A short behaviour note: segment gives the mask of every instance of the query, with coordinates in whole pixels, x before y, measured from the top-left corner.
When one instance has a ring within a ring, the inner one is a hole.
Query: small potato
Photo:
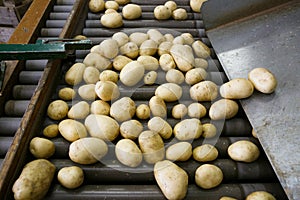
[[[205,107],[201,104],[196,102],[194,103],[192,103],[188,106],[187,111],[189,117],[193,118],[197,118],[199,119],[205,116],[207,112]]]
[[[95,45],[91,47],[90,52],[91,53],[97,53],[101,55],[102,57],[103,52],[102,51],[102,47],[101,49],[100,44],[96,45]]]
[[[95,100],[97,96],[95,90],[95,84],[87,84],[80,86],[78,89],[78,93],[81,98],[85,100]]]
[[[186,10],[182,8],[179,8],[175,10],[172,12],[172,15],[173,19],[178,20],[186,20],[188,16],[187,13],[187,11]]]
[[[171,49],[170,51],[173,58],[177,66],[181,71],[185,72],[193,68],[195,64],[194,61],[194,56],[192,51],[190,47],[184,45],[178,44],[174,44]]]
[[[223,196],[218,200],[238,200],[238,199],[231,197]]]
[[[218,156],[218,150],[213,146],[209,144],[204,144],[195,148],[194,147],[193,153],[193,157],[196,161],[203,162],[207,162],[215,160]]]
[[[111,104],[110,115],[115,119],[120,122],[126,121],[132,119],[132,118],[134,115],[136,110],[136,106],[134,101],[129,97],[123,97]]]
[[[146,73],[144,77],[144,84],[148,85],[152,85],[156,82],[157,76],[157,72],[155,71],[151,71],[147,73]]]
[[[137,106],[136,111],[136,116],[140,119],[148,119],[150,116],[151,112],[149,106],[145,104],[141,104]]]
[[[277,81],[276,78],[272,72],[267,69],[263,68],[255,68],[248,73],[248,77],[249,81],[253,84],[254,88],[259,91],[266,94],[269,94],[275,91],[277,85]]]
[[[101,139],[93,137],[88,137],[86,138],[82,138],[75,141],[70,144],[69,149],[69,156],[72,161],[76,163],[83,164],[93,164],[99,161],[106,155],[108,151],[108,147],[106,143]]]
[[[115,39],[113,40],[117,41],[119,47],[120,47],[127,43],[128,41],[129,43],[129,38],[127,34],[123,32],[117,32],[113,34],[112,39]]]
[[[181,86],[178,85],[174,83],[165,83],[157,87],[155,91],[155,95],[161,98],[165,101],[167,102],[171,102],[176,101],[180,99],[182,95],[182,90]]]
[[[141,55],[145,55],[152,56],[156,54],[158,48],[158,44],[153,40],[150,39],[145,41],[141,44],[139,54]]]
[[[171,34],[167,33],[164,35],[165,41],[170,42],[172,43],[174,39],[174,36]]]
[[[233,118],[238,112],[239,107],[237,103],[235,101],[228,99],[222,99],[217,101],[212,104],[209,111],[209,115],[212,120],[221,120]]]
[[[128,139],[122,139],[118,141],[115,147],[115,153],[118,160],[123,164],[130,167],[136,167],[141,164],[142,160],[143,160],[143,156],[141,151],[136,144],[132,140]]]
[[[84,40],[88,39],[86,36],[82,35],[77,35],[72,39],[79,40]]]
[[[200,12],[201,10],[202,4],[206,1],[208,0],[190,0],[190,6],[194,12]]]
[[[195,68],[200,68],[207,69],[209,64],[208,65],[208,61],[202,58],[195,58]]]
[[[242,78],[235,78],[226,83],[222,84],[220,88],[220,94],[223,98],[230,99],[241,99],[250,97],[253,94],[254,88],[251,82],[246,79]]]
[[[57,136],[59,132],[58,127],[58,125],[56,124],[51,124],[47,126],[43,129],[43,135],[49,138],[53,138]]]
[[[110,81],[116,83],[118,82],[118,76],[117,72],[116,72],[112,70],[105,70],[101,72],[99,76],[100,81]]]
[[[167,71],[175,68],[176,66],[175,62],[173,58],[170,54],[165,54],[161,55],[159,59],[159,63],[162,69],[162,70]]]
[[[181,168],[172,162],[168,160],[166,160],[155,163],[154,168],[154,176],[156,181],[162,192],[167,199],[184,199],[186,195],[188,188],[188,174]]]
[[[104,13],[107,14],[115,12],[118,12],[116,10],[109,8],[111,9],[106,9]]]
[[[124,6],[122,10],[122,14],[125,19],[131,20],[140,18],[142,14],[142,10],[140,6],[136,4],[128,4]]]
[[[130,0],[114,0],[120,5],[124,5],[130,2]]]
[[[87,131],[85,127],[81,122],[71,119],[66,119],[62,121],[61,121],[58,126],[59,131],[64,138],[68,141],[73,142],[81,138],[87,137]]]
[[[105,4],[105,9],[112,9],[117,11],[119,8],[119,4],[115,1],[106,1]]]
[[[78,187],[83,183],[84,179],[84,175],[83,171],[80,167],[74,166],[70,166],[68,167],[64,167],[59,170],[57,176],[57,178],[60,184],[65,187],[69,189],[74,189]]]
[[[154,71],[158,69],[159,67],[159,63],[157,59],[155,57],[147,55],[142,55],[138,57],[137,60],[140,63],[144,66],[145,70],[152,71]]]
[[[149,104],[150,110],[153,116],[156,116],[164,118],[167,114],[167,107],[163,99],[157,96],[154,96],[149,100]]]
[[[276,200],[276,199],[271,193],[264,191],[256,191],[254,192],[253,192],[248,195],[247,196],[245,200]]]
[[[133,60],[127,57],[122,55],[119,55],[114,59],[113,64],[114,69],[115,69],[119,71],[121,71],[125,65],[132,61]]]
[[[253,129],[252,130],[252,136],[256,138],[258,138],[257,135],[256,131]]]
[[[68,113],[68,117],[72,119],[84,119],[90,112],[90,107],[89,103],[88,103],[85,101],[80,101],[80,102],[73,104]]]
[[[85,64],[81,63],[76,63],[72,65],[66,73],[65,75],[65,79],[66,83],[73,86],[78,84],[82,81],[83,77],[83,74],[86,67]]]
[[[202,136],[205,138],[211,138],[215,136],[216,136],[217,132],[217,129],[215,125],[210,123],[205,123],[204,125],[203,123],[203,127],[202,125],[203,129]]]
[[[171,12],[173,12],[177,7],[177,6],[176,2],[172,1],[169,1],[165,2],[164,6],[168,7]]]
[[[206,189],[210,189],[215,187],[219,185],[222,181],[223,179],[223,175],[222,170],[218,167],[214,165],[210,164],[204,164],[197,168],[197,169],[195,173],[195,180],[196,184],[202,188]]]
[[[98,12],[103,11],[105,7],[105,3],[104,0],[90,0],[89,3],[89,8],[91,12],[96,12],[94,13]]]
[[[236,142],[235,142],[229,146],[227,151],[229,156],[234,160],[237,161],[248,162],[252,162],[256,160],[259,157],[260,153],[259,149],[258,148],[255,144],[250,141],[245,140],[241,140]]]
[[[92,52],[88,54],[87,55],[84,59],[83,62],[86,66],[93,66],[97,68],[97,69],[101,71],[106,69],[110,69],[112,65],[111,61],[108,59],[99,54],[99,53]]]
[[[38,200],[43,200],[46,195],[51,185],[56,169],[55,165],[45,159],[37,159],[35,160],[30,162],[26,164],[17,180],[15,182],[12,188],[12,190],[14,194],[14,199],[17,200],[31,199]]]
[[[188,142],[178,142],[168,147],[166,151],[166,159],[173,161],[187,161],[192,155],[192,145]]]
[[[119,134],[119,124],[112,118],[108,116],[104,115],[90,114],[85,120],[84,124],[90,135],[93,137],[99,138],[106,141],[113,141]]]
[[[175,105],[172,109],[172,114],[173,118],[177,119],[181,119],[186,116],[186,115],[188,112],[188,111],[187,107],[183,104],[179,104]]]
[[[138,45],[132,42],[129,42],[120,47],[120,52],[121,54],[126,56],[132,59],[137,58],[137,57],[139,54],[139,47],[137,46]]]
[[[196,40],[198,41],[195,41],[192,45],[193,50],[197,57],[206,59],[207,58],[211,55],[210,48],[202,42],[200,40]]]
[[[210,81],[203,81],[193,85],[190,89],[190,95],[193,100],[198,101],[211,101],[217,98],[218,94],[218,88],[216,84],[214,82]]]
[[[110,101],[116,99],[120,96],[120,92],[118,87],[114,82],[108,81],[98,81],[95,86],[95,92],[100,99],[104,101]]]
[[[124,66],[120,73],[120,80],[124,85],[129,86],[133,86],[137,84],[144,76],[145,69],[143,65],[137,61],[132,61]]]
[[[142,151],[144,158],[145,161],[150,164],[153,164],[164,159],[165,155],[165,152],[164,143],[160,135],[154,131],[146,130],[141,133],[138,138],[138,141],[140,148]]]
[[[148,128],[152,131],[156,132],[164,139],[169,139],[172,135],[172,130],[173,132],[171,125],[166,121],[160,117],[152,117],[148,122]]]
[[[165,41],[165,37],[164,36],[159,30],[155,29],[149,29],[147,32],[148,36],[149,34],[149,39],[153,40],[154,41],[158,44],[159,44]]]
[[[154,10],[154,17],[159,20],[166,20],[170,18],[172,14],[171,10],[166,6],[162,5],[158,5],[160,6],[156,6]]]
[[[44,159],[51,157],[55,152],[55,147],[54,143],[50,140],[44,138],[38,137],[34,137],[30,142],[29,149],[32,155],[36,158],[46,158]]]
[[[166,76],[166,80],[170,83],[174,83],[179,85],[184,82],[185,78],[183,73],[180,71],[176,69],[171,69],[167,71]]]
[[[99,74],[100,74],[99,70],[95,67],[89,66],[90,67],[86,67],[83,74],[83,81],[84,79],[85,83],[90,84],[95,84],[98,80],[99,82]]]
[[[96,100],[91,103],[90,110],[92,114],[107,115],[109,115],[110,109],[110,105],[106,102],[102,100]]]
[[[157,51],[159,56],[163,55],[164,54],[170,54],[170,50],[173,45],[173,43],[168,41],[163,41],[165,42],[160,43],[158,47],[158,50]]]
[[[125,121],[121,124],[120,128],[120,132],[122,136],[126,139],[128,139],[135,140],[140,134],[143,130],[143,126],[139,121],[135,120],[128,120],[130,121]]]
[[[104,27],[111,28],[118,28],[122,26],[123,26],[123,22],[121,14],[120,14],[116,12],[112,12],[110,13],[109,13],[102,15],[101,20],[100,18],[101,23]]]
[[[200,137],[202,133],[202,126],[200,120],[195,118],[191,118],[193,119],[185,119],[181,121],[175,125],[173,130],[175,137],[179,140],[191,140],[196,139]]]
[[[113,39],[107,39],[103,40],[100,44],[100,48],[102,49],[102,55],[107,58],[110,59],[111,59],[117,56],[119,52],[119,47],[117,41]]]
[[[74,97],[75,99],[76,94],[75,90],[71,88],[67,87],[60,89],[58,93],[58,96],[63,100],[68,101],[73,99]]]
[[[191,45],[193,44],[194,40],[194,39],[191,33],[182,33],[180,36],[183,38],[184,42],[184,44]]]
[[[135,43],[139,48],[141,44],[145,41],[149,39],[149,35],[145,33],[141,32],[133,32],[135,33],[131,33],[129,36],[129,41]]]
[[[207,75],[207,73],[204,69],[200,68],[194,68],[188,71],[187,72],[185,76],[185,82],[190,85],[193,85],[202,81],[206,79]]]
[[[56,100],[52,102],[48,105],[47,114],[51,119],[56,120],[60,120],[66,117],[68,112],[69,108],[67,103],[61,100]]]
[[[178,36],[176,37],[175,37],[172,43],[175,44],[179,44],[184,45],[185,44],[185,40],[182,36]]]

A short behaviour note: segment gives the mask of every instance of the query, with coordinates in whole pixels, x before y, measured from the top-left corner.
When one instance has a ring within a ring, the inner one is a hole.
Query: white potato
[[[114,9],[108,8],[110,9],[106,9],[104,13],[107,14],[115,12],[118,12]]]
[[[258,138],[256,131],[253,129],[252,128],[252,132],[251,132],[253,137]]]
[[[206,79],[207,75],[207,73],[204,69],[200,68],[194,68],[190,70],[185,74],[185,82],[190,85],[193,85],[202,81]]]
[[[149,118],[151,113],[150,108],[148,105],[144,104],[141,104],[137,106],[136,111],[136,116],[140,119],[147,119]]]
[[[174,44],[179,44],[184,45],[185,44],[185,40],[184,39],[182,36],[177,36],[177,38],[176,36],[172,42]]]
[[[159,44],[157,52],[159,56],[163,55],[164,54],[170,54],[170,50],[173,45],[173,43],[168,41],[165,41]]]
[[[207,162],[215,160],[218,156],[218,151],[215,147],[210,144],[204,144],[202,145],[197,147],[193,149],[193,157],[196,161],[203,162]]]
[[[116,83],[118,82],[118,76],[117,72],[116,72],[112,70],[105,70],[101,72],[99,76],[100,81],[110,81]]]
[[[170,54],[164,54],[162,55],[161,55],[159,59],[159,63],[161,67],[162,70],[167,71],[171,69],[174,69],[176,66],[175,62],[173,58]]]
[[[159,20],[166,20],[170,18],[172,14],[171,10],[166,6],[162,5],[159,5],[155,7],[154,12],[154,17]]]
[[[128,4],[124,6],[122,10],[122,14],[125,19],[131,20],[140,18],[142,14],[142,10],[140,6],[136,4]]]
[[[179,8],[175,9],[172,13],[172,15],[173,19],[178,20],[186,20],[188,16],[187,13],[188,12],[184,9],[182,8]]]
[[[275,91],[277,85],[277,81],[275,76],[273,75],[271,71],[265,68],[255,68],[248,73],[248,77],[249,81],[253,84],[254,88],[259,91],[266,94],[269,94]]]
[[[114,69],[119,70],[117,71],[121,71],[125,65],[132,61],[133,60],[127,57],[122,55],[118,55],[115,59],[114,57],[113,64]]]
[[[194,41],[194,39],[191,33],[182,33],[180,36],[183,38],[184,42],[184,44],[191,45],[192,45],[192,44]]]
[[[228,99],[220,99],[212,104],[209,110],[209,115],[212,120],[221,120],[233,118],[238,112],[239,107],[237,103],[235,101]]]
[[[218,88],[216,84],[214,82],[210,81],[203,81],[193,85],[190,89],[190,95],[193,100],[198,101],[211,101],[217,98],[218,94]]]
[[[173,118],[177,119],[181,119],[186,116],[187,112],[188,114],[188,110],[186,106],[187,105],[181,104],[176,104],[178,105],[174,105],[174,107],[172,109],[172,114]]]
[[[145,41],[141,44],[139,51],[140,56],[141,55],[145,55],[152,56],[156,54],[158,47],[158,45],[154,40],[150,39]]]
[[[174,39],[174,36],[172,34],[168,33],[167,33],[164,35],[165,41],[170,42],[172,43]]]
[[[123,32],[117,32],[113,34],[112,39],[116,40],[118,44],[119,47],[123,46],[125,44],[128,42],[129,42],[129,38],[127,34]]]
[[[217,129],[215,125],[210,123],[205,123],[204,125],[203,123],[203,127],[202,125],[203,129],[202,136],[205,138],[211,138],[215,136],[216,136],[217,132]]]
[[[119,48],[118,43],[116,40],[112,39],[107,39],[103,40],[100,44],[100,48],[102,49],[102,55],[107,58],[110,59],[111,59],[117,56],[119,52]]]
[[[84,175],[83,171],[80,167],[76,166],[70,166],[68,167],[64,167],[59,170],[57,176],[57,178],[60,184],[65,187],[69,189],[73,189],[77,188],[83,183],[84,179]]]
[[[165,2],[164,6],[168,7],[171,12],[173,12],[177,7],[177,5],[175,1],[168,1],[166,2]]]
[[[133,86],[137,84],[144,76],[145,69],[143,65],[137,61],[132,61],[124,66],[120,73],[120,80],[124,85],[129,86]]]
[[[95,92],[100,99],[104,101],[110,101],[116,99],[120,96],[120,92],[118,87],[114,82],[108,81],[98,81],[95,86]]]
[[[199,119],[205,116],[207,112],[205,107],[201,104],[196,102],[195,103],[191,103],[187,108],[187,112],[189,117],[194,118],[199,118]]]
[[[130,0],[114,0],[120,5],[124,5],[130,2]]]
[[[231,197],[223,196],[218,200],[238,200],[238,199]]]
[[[205,44],[199,40],[198,40],[196,41],[192,44],[192,47],[197,57],[206,59],[207,58],[211,55],[210,48]]]
[[[109,0],[111,1],[106,1],[105,4],[105,9],[112,9],[117,11],[119,8],[119,4],[115,1],[113,1]]]
[[[56,124],[49,124],[51,125],[47,125],[43,130],[43,135],[49,138],[53,138],[57,136],[59,132],[58,127],[58,125]]]
[[[179,85],[184,82],[185,78],[183,73],[180,71],[176,69],[171,69],[167,71],[166,76],[166,80],[171,83],[174,83]]]
[[[253,142],[245,140],[241,140],[233,143],[229,146],[227,151],[229,156],[234,160],[237,161],[248,162],[252,162],[256,160],[259,157],[260,153],[259,149],[258,148]]]
[[[136,43],[131,42],[129,42],[120,47],[120,49],[119,49],[121,54],[126,56],[132,59],[137,58],[137,57],[139,54],[139,48]]]
[[[191,140],[196,139],[200,137],[202,133],[202,125],[199,119],[193,118],[191,119],[185,119],[179,122],[175,125],[173,130],[175,137],[179,140]]]
[[[103,52],[102,51],[102,47],[101,49],[100,44],[96,45],[95,44],[92,48],[91,46],[90,53],[97,53],[101,55],[102,57]]]
[[[167,102],[171,102],[176,101],[180,99],[182,95],[182,90],[181,86],[178,85],[174,83],[165,83],[157,87],[155,91],[155,95],[161,98],[165,101]]]
[[[84,119],[90,112],[90,107],[89,103],[88,103],[85,101],[82,101],[78,102],[73,105],[72,106],[69,110],[68,113],[68,117],[72,119]]]
[[[148,36],[149,34],[149,39],[153,40],[154,41],[158,44],[159,44],[165,41],[165,37],[164,36],[159,30],[155,29],[149,29],[147,32]]]
[[[91,113],[94,114],[105,115],[109,115],[110,109],[110,105],[106,102],[102,100],[96,100],[92,102],[90,108]]]
[[[209,64],[208,65],[208,61],[202,58],[195,58],[195,68],[200,68],[207,69]]]
[[[220,94],[223,98],[230,99],[241,99],[250,97],[253,94],[254,88],[251,82],[246,79],[242,78],[235,78],[221,85],[220,90]]]
[[[206,1],[208,0],[190,0],[190,6],[194,12],[200,12],[201,10],[202,4]]]
[[[148,122],[148,128],[152,131],[156,132],[164,139],[169,139],[172,135],[173,130],[172,129],[171,125],[166,121],[160,117],[152,117]]]
[[[105,3],[104,0],[90,0],[89,3],[89,5],[88,5],[91,12],[96,12],[94,13],[98,12],[103,11],[105,7]]]
[[[75,99],[76,94],[75,90],[73,88],[65,87],[61,89],[60,89],[58,93],[58,96],[63,100],[68,101],[73,99],[74,97]]]
[[[29,149],[32,155],[36,158],[46,158],[44,159],[51,157],[55,152],[55,146],[53,142],[52,141],[45,138],[37,137],[32,138],[29,145]]]
[[[197,168],[197,169],[195,173],[195,180],[196,184],[202,188],[206,189],[210,189],[215,187],[219,185],[222,181],[223,179],[223,175],[222,170],[218,167],[214,165],[210,164],[204,164]]]
[[[81,63],[76,63],[72,65],[66,73],[65,75],[65,79],[66,83],[73,86],[78,84],[82,81],[83,77],[83,74],[86,67],[85,64]]]
[[[157,96],[154,96],[149,100],[149,104],[150,110],[153,116],[156,116],[164,118],[167,114],[167,107],[163,99]]]
[[[157,72],[155,71],[149,71],[149,72],[145,74],[144,79],[144,84],[148,85],[152,85],[156,82],[157,76]]]
[[[97,96],[95,92],[95,84],[87,84],[80,86],[78,89],[78,93],[81,98],[85,100],[95,100]]]
[[[103,15],[102,16],[100,20],[102,25],[105,27],[110,28],[118,28],[122,26],[123,26],[123,22],[121,14],[120,14],[116,12],[110,12],[112,13],[107,13]]]
[[[116,120],[120,122],[126,121],[132,119],[132,118],[134,115],[136,110],[136,106],[134,101],[129,97],[123,97],[112,103],[110,110],[110,115]]]
[[[194,60],[194,56],[192,51],[191,48],[185,45],[178,44],[174,44],[171,49],[170,52],[177,66],[181,71],[185,72],[193,68],[195,64]]]
[[[145,33],[141,32],[133,32],[135,33],[131,33],[129,36],[129,41],[135,43],[139,48],[141,44],[145,41],[149,39],[149,35]]]
[[[47,110],[47,114],[51,119],[56,120],[60,120],[66,117],[69,109],[68,104],[64,101],[60,100],[56,100],[52,102],[51,102],[48,107]]]
[[[96,67],[90,66],[89,66],[85,68],[83,75],[83,81],[84,79],[85,83],[90,84],[95,84],[98,80],[99,82],[99,76],[100,72],[99,71]]]
[[[146,55],[142,55],[138,57],[137,60],[140,63],[144,66],[145,70],[152,71],[154,71],[158,69],[159,67],[159,63],[157,59],[158,58],[156,58],[152,56]]]
[[[128,139],[135,140],[140,134],[143,130],[143,125],[138,121],[133,119],[133,120],[124,121],[120,126],[120,132],[122,136],[126,139]]]
[[[254,192],[253,192],[248,195],[247,196],[245,200],[276,200],[276,199],[271,193],[264,191],[256,191]]]
[[[80,122],[72,119],[65,119],[58,124],[58,129],[62,136],[68,141],[73,142],[81,138],[87,137],[88,134],[87,133],[86,127]]]
[[[100,70],[110,69],[112,65],[111,61],[108,59],[99,54],[99,53],[92,52],[88,54],[87,55],[84,59],[83,62],[86,66],[93,66]]]
[[[192,155],[192,145],[188,142],[178,142],[168,147],[166,151],[166,159],[173,161],[187,161]]]
[[[115,147],[115,153],[118,160],[123,164],[130,167],[136,167],[142,163],[143,157],[142,153],[138,146],[132,140],[128,139],[122,139],[118,141]]]

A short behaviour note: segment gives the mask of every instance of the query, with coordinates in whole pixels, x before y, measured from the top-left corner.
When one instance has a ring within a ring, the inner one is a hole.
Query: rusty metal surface
[[[265,151],[286,193],[291,200],[300,199],[300,159],[299,155],[300,137],[300,124],[299,119],[300,101],[299,84],[300,76],[299,72],[300,60],[300,1],[290,1],[290,2],[253,15],[242,20],[234,21],[230,23],[224,24],[207,31],[207,34],[226,73],[229,79],[241,77],[247,78],[247,75],[250,70],[257,67],[263,67],[267,68],[273,72],[277,78],[278,82],[276,91],[272,95],[267,95],[257,92],[250,98],[240,101],[250,122],[256,131],[261,144]],[[201,9],[205,12],[213,12],[213,10],[204,10],[208,8],[212,9],[208,4]]]

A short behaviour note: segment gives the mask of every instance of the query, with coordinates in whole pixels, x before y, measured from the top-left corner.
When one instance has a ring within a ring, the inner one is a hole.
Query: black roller
[[[63,20],[67,19],[67,18],[69,15],[69,13],[53,13],[53,12],[49,14],[49,20]]]
[[[4,137],[0,136],[0,157],[4,157],[6,154],[9,148],[12,143],[13,139],[13,137]]]
[[[5,114],[8,116],[18,117],[22,117],[24,114],[29,104],[30,100],[10,100],[6,102],[5,107]]]
[[[20,71],[19,78],[19,83],[22,84],[35,84],[37,85],[43,73],[43,71],[22,71],[21,73]]]
[[[17,130],[21,122],[21,118],[17,117],[1,117],[0,120],[0,125],[1,129],[0,136],[13,136],[14,134]]]
[[[43,71],[48,61],[49,60],[26,60],[25,69],[29,71]]]
[[[49,28],[63,28],[63,27],[65,24],[66,20],[47,20],[46,22],[46,26]]]
[[[70,13],[71,9],[72,11],[73,5],[54,5],[53,8],[53,12],[66,12]]]
[[[37,86],[38,85],[15,85],[13,88],[13,98],[17,100],[29,100],[32,96]]]

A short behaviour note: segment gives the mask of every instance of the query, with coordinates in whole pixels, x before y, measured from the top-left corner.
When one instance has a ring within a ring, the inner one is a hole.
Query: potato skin
[[[136,111],[136,116],[140,119],[147,119],[149,118],[151,113],[150,108],[147,104],[141,104],[137,106]]]
[[[119,13],[115,12],[110,12],[112,13],[107,13],[103,15],[102,16],[100,20],[103,26],[107,27],[108,28],[118,28],[122,26],[123,26],[123,22],[122,17]]]
[[[149,101],[149,104],[150,110],[153,116],[158,116],[164,118],[167,114],[167,107],[163,99],[157,96],[153,96]]]
[[[62,121],[61,121],[58,126],[59,131],[65,140],[72,142],[84,137],[87,137],[87,131],[85,127],[81,122],[71,119],[66,119]]]
[[[255,68],[248,73],[248,77],[249,81],[251,81],[255,89],[263,93],[268,94],[269,94],[275,91],[277,85],[277,81],[276,78],[272,72],[265,68]]]
[[[110,114],[114,119],[120,122],[126,121],[132,119],[136,111],[136,106],[134,101],[129,97],[124,97],[116,101],[111,105]]]
[[[50,140],[46,139],[47,138],[34,137],[30,142],[29,149],[32,154],[37,158],[48,158],[52,156],[55,152],[55,147],[54,143]]]
[[[156,6],[154,10],[154,17],[159,20],[165,20],[170,18],[172,14],[171,10],[167,7],[163,5],[158,5],[160,6]]]
[[[188,142],[178,142],[168,147],[166,151],[166,159],[174,161],[187,161],[192,155],[192,145]]]
[[[203,162],[207,162],[215,160],[218,156],[218,150],[213,146],[209,144],[204,144],[202,145],[197,147],[193,149],[193,157],[196,161]]]
[[[204,164],[197,168],[197,169],[195,173],[195,180],[196,184],[202,188],[206,189],[210,189],[215,187],[219,185],[222,181],[223,179],[223,175],[222,170],[218,167],[214,165],[210,164]]]
[[[82,81],[83,77],[83,74],[86,67],[85,64],[81,63],[76,63],[72,65],[66,73],[65,75],[65,79],[66,83],[73,86],[78,84]]]
[[[180,99],[182,95],[182,90],[181,86],[178,85],[174,83],[165,83],[157,87],[155,91],[155,95],[161,98],[165,101],[167,102],[171,102],[176,101]]]
[[[221,85],[220,90],[220,94],[223,98],[230,99],[241,99],[250,97],[253,94],[254,88],[251,82],[246,79],[242,78],[235,78],[237,79],[233,79],[228,82]]]
[[[212,104],[209,111],[209,115],[212,120],[216,120],[229,119],[234,117],[237,113],[239,108],[238,104],[234,101],[229,99],[222,99],[217,101]]]
[[[135,4],[128,4],[124,6],[122,10],[123,17],[126,19],[132,20],[141,17],[142,13],[142,10],[140,6]]]
[[[241,140],[236,142],[235,142],[229,146],[227,151],[229,156],[234,160],[237,161],[248,162],[252,162],[256,160],[259,157],[260,153],[260,152],[257,146],[253,143],[249,141],[245,140]]]
[[[52,163],[47,160],[43,159],[37,159],[26,164],[21,173],[19,177],[15,182],[12,188],[14,194],[14,198],[17,200],[22,200],[26,199],[31,200],[39,200],[43,199],[48,191],[54,176],[56,168]]]
[[[120,73],[120,80],[124,85],[129,86],[133,86],[137,84],[144,76],[145,69],[143,65],[137,61],[132,61],[124,66]]]
[[[59,132],[58,127],[58,125],[56,124],[51,124],[47,126],[43,129],[43,135],[49,138],[53,138],[57,136]]]
[[[200,137],[202,133],[202,125],[199,119],[193,118],[191,119],[185,119],[181,121],[175,125],[173,130],[175,137],[179,140],[189,140],[196,139]]]
[[[48,105],[47,114],[51,119],[56,120],[60,120],[66,117],[68,112],[69,108],[67,103],[61,100],[56,100],[52,102]]]
[[[276,200],[276,199],[273,195],[268,192],[264,191],[256,191],[251,193],[246,197],[246,199],[244,200]]]
[[[193,85],[190,89],[190,95],[193,100],[198,101],[211,101],[217,98],[218,94],[218,88],[216,84],[214,82],[210,81],[203,81]]]
[[[57,178],[60,183],[60,184],[69,189],[74,189],[78,187],[83,183],[84,179],[84,175],[83,171],[80,167],[74,166],[70,166],[68,167],[64,167],[60,169],[58,173]]]
[[[90,10],[92,11],[90,12],[98,12],[103,11],[105,7],[105,3],[104,0],[90,0],[89,2],[89,6],[88,4]]]
[[[190,0],[190,6],[194,12],[200,12],[201,11],[201,7],[204,2],[208,0]]]
[[[170,124],[166,121],[160,117],[156,117],[158,116],[151,118],[148,122],[148,128],[153,131],[158,133],[161,137],[165,139],[169,139],[172,135],[172,128]]]
[[[141,151],[136,144],[132,140],[128,139],[122,139],[118,141],[115,147],[115,153],[118,160],[123,164],[130,167],[136,167],[142,162],[143,158],[142,152]]]

